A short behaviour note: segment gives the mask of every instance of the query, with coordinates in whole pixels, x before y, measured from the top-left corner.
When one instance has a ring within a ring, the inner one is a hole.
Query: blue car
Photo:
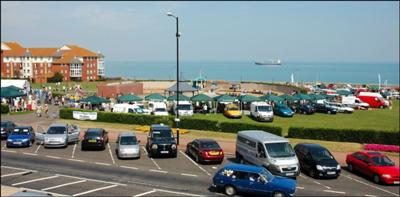
[[[8,147],[31,147],[34,142],[35,138],[35,134],[33,128],[30,126],[17,126],[19,127],[15,127],[11,132],[8,137],[6,145]]]
[[[243,193],[251,195],[264,196],[272,196],[276,197],[281,196],[293,196],[296,190],[296,180],[279,176],[274,176],[267,170],[263,167],[239,164],[229,163],[222,168],[214,175],[213,180],[213,187],[219,190],[223,190],[225,194],[229,196],[233,196],[237,193]]]
[[[294,114],[294,112],[287,106],[283,104],[276,104],[273,109],[274,116],[275,115],[276,115],[284,117],[292,117]]]

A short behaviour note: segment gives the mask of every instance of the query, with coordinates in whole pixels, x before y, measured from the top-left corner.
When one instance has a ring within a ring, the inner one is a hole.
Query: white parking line
[[[36,170],[32,170],[23,168],[19,168],[7,166],[2,166],[0,167],[9,169],[20,170],[27,171],[38,172]]]
[[[364,196],[369,197],[378,197],[375,195],[369,195],[367,194]]]
[[[112,161],[113,164],[115,164],[115,161],[113,156],[112,153],[110,146],[110,145],[111,144],[107,143],[109,151]]]
[[[34,153],[37,153],[38,152],[40,147],[41,147],[41,144],[39,144],[39,145],[35,151]]]
[[[34,189],[21,187],[20,189],[22,190],[31,191],[37,192],[40,193],[44,193],[43,191],[37,190]],[[62,196],[60,197],[64,196],[68,196],[66,195],[57,193],[49,192],[46,191],[45,193],[47,194],[51,194],[53,196]]]
[[[188,156],[180,150],[178,151],[183,155],[195,165],[209,176],[211,176],[211,174],[203,168],[200,166]]]
[[[26,174],[32,172],[30,171],[25,171],[21,172],[13,173],[9,174],[1,175],[1,178],[12,176],[21,175]]]
[[[199,176],[194,174],[181,173],[181,175],[186,176],[195,177]]]
[[[142,193],[132,196],[135,197],[139,197],[144,196],[148,194],[150,194],[156,192],[156,190],[154,189],[152,190],[151,190],[147,192]]]
[[[357,179],[353,178],[350,176],[342,174],[342,176],[346,177],[350,179],[363,184],[371,187],[385,192],[395,196],[398,196],[398,194],[394,193],[378,187],[364,182]]]
[[[296,189],[304,189],[304,187],[296,187]]]
[[[34,153],[30,153],[24,152],[22,153],[26,155],[36,156],[38,155]]]
[[[72,159],[67,159],[71,161],[82,162],[86,162],[84,160]]]
[[[99,162],[93,162],[96,164],[101,165],[110,166],[112,164]]]
[[[75,143],[73,148],[73,152],[72,153],[71,158],[74,158],[76,148],[77,144],[78,143]]]
[[[159,189],[153,189],[160,192],[162,192],[176,194],[190,196],[194,196],[199,197],[203,195],[192,194],[192,193],[179,192],[167,190]]]
[[[12,153],[16,153],[17,152],[12,150],[8,150],[4,149],[6,150],[2,150],[0,151]]]
[[[54,156],[48,155],[44,156],[46,157],[56,159],[61,159],[61,157]]]
[[[35,179],[21,182],[12,184],[11,186],[15,186],[24,184],[38,181],[50,179],[59,177],[58,175],[54,175],[54,176],[47,177]]]
[[[119,167],[124,168],[137,170],[139,169],[135,167],[125,166],[121,166]]]
[[[147,156],[148,154],[146,149],[143,145],[142,148],[144,151]]]
[[[61,174],[56,174],[56,175],[64,177],[79,179],[84,180],[98,182],[110,184],[115,185],[126,186],[128,185],[120,183],[114,182],[102,181],[100,180],[92,179],[81,177],[67,175]]]
[[[152,172],[165,173],[169,173],[166,171],[156,170],[150,169],[148,170]]]
[[[80,181],[71,182],[59,185],[57,185],[55,186],[42,189],[40,190],[44,191],[54,189],[61,187],[62,187],[66,186],[80,183],[88,181],[86,180],[78,180]]]
[[[328,189],[328,190],[331,189],[330,187],[318,182],[314,180],[312,180],[313,182],[324,187]]]
[[[98,191],[107,189],[112,188],[117,186],[119,185],[110,185],[108,186],[103,187],[99,188],[98,188],[91,190],[83,192],[76,194],[71,195],[73,196],[79,196],[90,193]]]
[[[2,148],[3,151],[5,149],[7,144],[5,143]]]
[[[325,192],[334,193],[341,194],[345,194],[346,192],[339,191],[329,190],[322,190]]]
[[[156,166],[160,171],[161,169],[161,167],[157,164],[153,158],[150,158],[151,160]]]

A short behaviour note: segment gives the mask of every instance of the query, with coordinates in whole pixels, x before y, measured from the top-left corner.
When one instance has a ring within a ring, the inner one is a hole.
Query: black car
[[[10,121],[1,121],[1,139],[7,139],[9,134],[13,131],[16,126],[16,124]]]
[[[85,133],[84,137],[81,143],[81,149],[84,150],[88,149],[89,148],[98,148],[105,149],[106,145],[108,142],[108,132],[101,128],[89,128]]]
[[[337,178],[341,172],[341,168],[339,164],[335,159],[331,153],[324,147],[318,144],[301,143],[296,145],[294,149],[297,156],[299,160],[301,170],[307,173],[311,177],[315,178],[322,177],[326,177]]]
[[[177,157],[177,148],[176,141],[172,132],[171,128],[165,125],[159,124],[153,124],[155,125],[151,125],[149,133],[147,139],[146,148],[150,157],[161,156],[168,156]]]
[[[337,109],[336,108],[332,106],[327,104],[322,104],[318,103],[314,105],[316,112],[331,114],[335,114],[337,113]]]
[[[314,114],[316,110],[312,105],[304,104],[300,105],[297,106],[295,111],[298,113],[307,114]]]

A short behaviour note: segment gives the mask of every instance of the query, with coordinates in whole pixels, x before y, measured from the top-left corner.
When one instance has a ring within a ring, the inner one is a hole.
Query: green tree
[[[56,72],[53,77],[47,79],[49,80],[46,80],[50,83],[53,83],[62,82],[63,76],[60,72]]]

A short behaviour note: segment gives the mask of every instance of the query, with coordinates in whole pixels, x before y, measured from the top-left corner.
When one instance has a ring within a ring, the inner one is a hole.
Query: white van
[[[272,122],[273,120],[273,111],[272,106],[268,104],[265,102],[252,102],[250,106],[250,110],[251,116],[253,116],[256,120],[261,121],[267,121]]]
[[[115,104],[113,108],[113,112],[120,113],[130,113],[141,114],[145,114],[145,113],[140,107],[135,104],[131,104],[121,103],[119,104]]]
[[[178,103],[174,102],[173,107],[173,113],[177,113],[176,112],[177,107],[178,109],[179,116],[192,116],[193,114],[193,107],[191,102],[187,101],[179,101],[179,105],[177,106],[176,104]]]
[[[369,104],[362,101],[358,98],[354,96],[342,96],[342,104],[345,104],[353,106],[360,108],[367,109],[370,107]]]
[[[169,115],[167,109],[167,105],[163,102],[151,102],[150,104],[149,102],[149,108],[152,110],[151,114],[161,116],[165,116]]]
[[[262,166],[269,170],[272,173],[280,176],[293,177],[297,177],[300,173],[300,168],[298,159],[292,147],[287,139],[264,131],[258,130],[247,130],[238,132],[237,136],[236,145],[236,159],[241,163],[247,162],[253,164],[257,166]]]

